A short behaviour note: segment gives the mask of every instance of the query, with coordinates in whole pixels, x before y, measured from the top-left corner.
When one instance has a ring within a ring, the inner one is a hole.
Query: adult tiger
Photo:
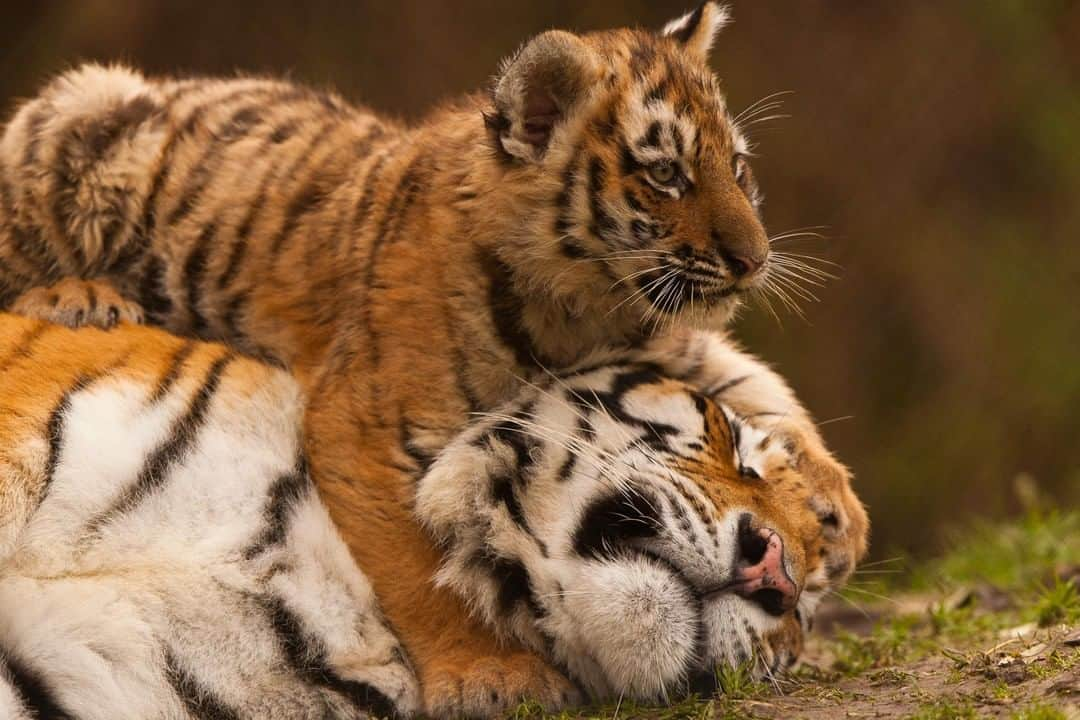
[[[12,718],[354,718],[367,713],[412,715],[420,705],[416,680],[367,580],[356,567],[308,478],[301,448],[301,404],[298,386],[285,372],[235,355],[224,346],[186,341],[149,328],[75,331],[0,314],[0,673],[0,715]],[[840,586],[865,548],[865,518],[845,479],[805,471],[806,457],[769,429],[776,418],[743,419],[735,410],[753,393],[781,399],[787,391],[766,373],[739,381],[754,364],[713,337],[700,335],[692,346],[610,354],[592,365],[527,386],[513,401],[473,423],[442,453],[418,485],[416,511],[442,544],[446,558],[437,579],[469,603],[483,622],[473,631],[527,645],[565,671],[592,698],[654,699],[711,685],[715,665],[752,661],[760,672],[776,671],[794,660],[821,595]],[[511,681],[490,688],[502,700],[518,701]]]
[[[721,325],[768,271],[768,242],[757,213],[759,196],[747,161],[747,146],[707,65],[707,51],[728,13],[711,1],[669,24],[662,33],[621,29],[582,35],[550,31],[528,42],[504,65],[492,90],[445,107],[414,128],[404,128],[328,95],[272,79],[149,80],[130,70],[89,65],[58,78],[15,114],[0,141],[0,306],[72,324],[105,325],[143,318],[181,333],[224,340],[234,347],[287,364],[310,396],[306,434],[313,475],[353,554],[367,574],[417,667],[429,713],[490,714],[503,706],[488,691],[495,686],[556,703],[573,690],[560,673],[517,645],[485,642],[450,592],[420,593],[441,559],[406,509],[417,476],[474,413],[510,399],[542,367],[567,367],[601,346],[637,344],[661,326]],[[813,425],[791,419],[787,433],[817,449]],[[820,465],[844,472],[822,451]]]

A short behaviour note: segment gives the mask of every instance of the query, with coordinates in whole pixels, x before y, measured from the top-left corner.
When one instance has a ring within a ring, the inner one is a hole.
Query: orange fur
[[[441,556],[410,515],[411,489],[423,466],[467,420],[470,412],[497,405],[544,365],[570,366],[598,347],[642,342],[666,323],[720,327],[759,279],[769,253],[746,149],[703,56],[720,21],[718,7],[710,3],[671,37],[630,29],[582,36],[543,34],[503,69],[510,95],[470,96],[409,129],[349,105],[336,96],[265,79],[149,81],[126,69],[89,66],[60,77],[15,115],[0,144],[0,307],[9,307],[24,291],[72,276],[107,281],[141,305],[149,321],[185,334],[224,341],[243,351],[284,364],[299,378],[310,398],[306,429],[314,476],[338,525],[416,664],[429,712],[489,714],[527,694],[557,705],[574,693],[569,683],[529,652],[498,645],[471,620],[459,600],[430,583]],[[664,121],[655,143],[685,169],[686,188],[657,186],[664,162],[632,158],[653,133],[654,115]],[[647,286],[658,254],[709,279]],[[543,146],[529,144],[530,101],[562,113]],[[618,243],[636,238],[644,251],[623,250]]]

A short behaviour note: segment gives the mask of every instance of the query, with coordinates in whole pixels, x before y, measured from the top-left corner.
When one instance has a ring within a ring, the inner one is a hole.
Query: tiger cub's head
[[[665,376],[654,366],[634,362],[581,372],[539,387],[512,406],[476,425],[446,450],[419,485],[417,513],[446,551],[438,582],[455,589],[494,630],[549,655],[596,697],[664,698],[671,694],[713,688],[716,666],[751,663],[760,675],[783,669],[796,659],[819,600],[844,582],[866,549],[867,518],[840,465],[817,465],[786,440],[757,429],[690,385]]]
[[[729,21],[726,7],[708,2],[670,23],[660,32],[624,29],[579,35],[553,30],[537,36],[506,61],[494,84],[489,111],[485,116],[491,140],[505,172],[499,184],[530,196],[503,214],[515,224],[501,235],[513,250],[503,257],[536,288],[551,289],[566,305],[619,308],[619,317],[647,332],[672,317],[703,327],[726,323],[742,295],[763,281],[769,258],[769,242],[759,214],[761,197],[749,164],[750,149],[707,62],[714,35]]]

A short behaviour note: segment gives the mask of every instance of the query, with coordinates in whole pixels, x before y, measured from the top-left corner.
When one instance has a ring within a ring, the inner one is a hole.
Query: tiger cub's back
[[[303,458],[300,434],[303,400],[293,380],[284,372],[238,356],[222,346],[182,340],[156,330],[128,326],[109,332],[73,330],[0,314],[0,707],[16,718],[60,710],[81,717],[178,717],[215,710],[223,717],[352,717],[362,709],[411,711],[417,701],[414,681],[395,639],[383,623],[370,585],[353,563],[312,487]]]

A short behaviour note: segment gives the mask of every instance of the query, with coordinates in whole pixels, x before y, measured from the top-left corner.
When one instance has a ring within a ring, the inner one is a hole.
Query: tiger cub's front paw
[[[124,298],[105,282],[72,278],[65,278],[52,286],[32,288],[17,298],[10,309],[13,313],[75,328],[87,326],[109,329],[121,322],[140,324],[144,320],[141,306]]]
[[[492,718],[501,716],[524,701],[537,702],[549,713],[581,702],[582,698],[575,685],[561,673],[540,658],[530,653],[521,652],[508,655],[476,659],[462,666],[456,666],[452,661],[430,669],[422,683],[425,713],[434,718],[466,717],[479,718]]]

